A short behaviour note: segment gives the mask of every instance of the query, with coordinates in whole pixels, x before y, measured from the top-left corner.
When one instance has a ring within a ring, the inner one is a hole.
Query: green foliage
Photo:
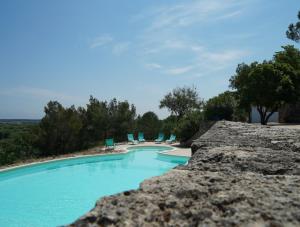
[[[135,127],[135,123],[136,110],[134,105],[131,105],[126,101],[121,102],[114,99],[109,102],[102,102],[91,96],[86,108],[80,107],[76,109],[74,106],[67,108],[63,107],[58,101],[50,101],[44,109],[45,115],[39,123],[29,130],[28,125],[22,124],[17,126],[10,124],[0,124],[0,164],[8,164],[24,158],[64,154],[76,151],[94,146],[108,137],[112,137],[117,141],[125,141],[127,133],[133,131]]]
[[[158,117],[154,112],[149,111],[149,112],[144,113],[142,117],[138,117],[137,122],[137,131],[143,132],[146,140],[153,140],[157,135],[157,134],[160,130],[162,125],[161,122]]]
[[[81,134],[82,148],[90,147],[96,144],[100,140],[104,140],[106,137],[108,133],[109,123],[109,112],[107,102],[101,102],[99,101],[95,98],[91,96],[89,100],[89,104],[87,104],[87,108],[86,109],[82,108],[79,108],[80,116],[82,120],[83,124],[83,126]]]
[[[127,133],[131,132],[133,131],[135,127],[135,123],[136,109],[134,105],[130,105],[127,101],[122,102],[118,102],[116,101],[118,100],[114,99],[109,103],[108,107],[109,117],[108,121],[109,123],[109,132],[108,130],[109,135],[114,137],[117,141],[123,141],[127,140]]]
[[[0,140],[5,139],[7,139],[9,137],[9,133],[6,131],[1,132],[0,130]]]
[[[36,126],[28,124],[0,124],[0,135],[2,135],[0,142],[0,165],[9,164],[21,160],[33,157],[37,155],[37,151],[33,145],[36,139],[34,131]]]
[[[175,132],[177,125],[178,121],[178,117],[173,115],[171,115],[162,121],[162,125],[160,131],[164,133],[167,138],[171,133],[175,133]]]
[[[243,120],[245,119],[241,116],[243,115],[238,112],[238,102],[235,96],[234,92],[227,91],[223,93],[222,93],[217,96],[210,99],[205,103],[204,108],[204,113],[205,119],[210,120],[208,121],[225,120]]]
[[[264,114],[269,111],[273,112],[277,110],[282,99],[278,99],[279,94],[276,94],[276,90],[279,88],[279,84],[281,79],[280,74],[274,67],[273,63],[265,63],[261,64],[256,64],[251,66],[245,65],[238,67],[237,74],[231,79],[232,87],[236,88],[240,98],[242,105],[252,106],[251,105],[257,106],[258,110],[261,115],[261,123],[265,125],[266,117]]]
[[[298,13],[298,19],[299,21],[294,24],[290,24],[287,31],[286,32],[287,38],[288,38],[296,42],[299,42],[300,40],[300,10]]]
[[[177,128],[176,126],[175,132],[177,136],[180,140],[181,142],[185,142],[194,136],[199,130],[200,122],[204,120],[204,117],[202,112],[198,111],[193,111],[188,113],[178,121]]]
[[[297,93],[293,79],[293,78],[297,78],[295,71],[291,65],[273,61],[265,61],[260,64],[256,62],[249,65],[244,64],[240,64],[237,69],[236,74],[230,79],[231,87],[236,89],[241,106],[248,109],[251,105],[256,106],[261,118],[261,124],[266,124],[271,115],[280,107],[284,104],[292,102],[297,98]]]
[[[280,69],[285,75],[284,79],[286,84],[292,84],[289,86],[293,86],[293,93],[286,94],[289,96],[294,96],[292,97],[291,98],[291,103],[295,102],[300,101],[300,53],[299,49],[298,49],[291,45],[287,45],[289,46],[283,46],[283,51],[276,52],[274,56],[274,61]]]
[[[288,64],[292,67],[297,71],[299,71],[300,69],[300,51],[292,45],[288,45],[286,46],[282,46],[283,50],[281,51],[276,52],[274,56],[274,61],[278,63],[284,64]]]
[[[39,136],[38,145],[41,151],[41,155],[54,155],[66,153],[80,148],[80,134],[83,124],[80,115],[73,105],[69,108],[65,108],[59,103],[55,101],[50,101],[45,108],[45,116],[41,121],[39,125],[38,138]]]
[[[99,101],[95,98],[91,96],[86,109],[81,107],[77,109],[73,106],[69,108],[64,108],[60,103],[51,101],[45,108],[45,115],[39,124],[38,141],[38,146],[42,152],[41,155],[54,155],[72,152],[93,146],[102,141],[108,136],[113,137],[117,141],[124,141],[128,132],[134,129],[135,107],[127,102],[119,102],[115,99],[108,103]]]
[[[202,103],[199,97],[198,93],[194,87],[183,87],[181,88],[176,88],[171,92],[168,93],[160,102],[160,108],[167,108],[171,113],[179,118],[183,117],[186,113],[199,109],[200,109]]]

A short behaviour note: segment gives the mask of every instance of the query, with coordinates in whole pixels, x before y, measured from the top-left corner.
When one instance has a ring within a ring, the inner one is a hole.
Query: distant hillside
[[[1,123],[10,124],[38,124],[40,121],[40,119],[0,119],[0,125]]]

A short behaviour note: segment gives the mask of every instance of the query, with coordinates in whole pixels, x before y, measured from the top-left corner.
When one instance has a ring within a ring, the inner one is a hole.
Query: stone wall
[[[106,197],[98,201],[94,209],[70,225],[73,226],[250,226],[300,226],[300,130],[279,128],[221,121],[213,125],[210,130],[193,143],[192,147],[193,155],[188,165],[178,167],[161,176],[152,178],[143,182],[138,190],[134,190]]]

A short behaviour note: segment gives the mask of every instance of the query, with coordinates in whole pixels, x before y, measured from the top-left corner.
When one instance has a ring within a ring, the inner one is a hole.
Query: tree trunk
[[[261,107],[257,107],[257,109],[260,115],[261,121],[261,125],[267,125],[269,118],[274,114],[275,110],[273,108],[272,111],[268,114],[267,115],[268,110],[267,108]]]
[[[260,119],[261,125],[265,125],[267,124],[266,117],[267,109],[263,107],[258,106],[257,109],[260,115]]]
[[[266,125],[267,123],[265,118],[265,114],[263,113],[262,112],[261,119],[261,125]]]
[[[269,118],[273,115],[275,111],[273,109],[266,117],[266,124],[268,122]]]

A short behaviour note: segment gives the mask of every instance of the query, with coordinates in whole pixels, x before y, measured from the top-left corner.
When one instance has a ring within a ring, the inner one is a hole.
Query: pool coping
[[[17,169],[25,167],[28,167],[40,164],[49,163],[57,161],[69,160],[81,158],[86,157],[108,156],[110,156],[130,153],[132,151],[127,149],[130,147],[135,147],[139,146],[144,147],[148,146],[169,147],[173,148],[172,150],[162,151],[158,151],[157,154],[172,156],[179,157],[190,157],[185,155],[166,154],[171,151],[178,150],[177,148],[172,146],[168,144],[155,144],[157,143],[149,145],[150,144],[134,144],[136,145],[130,144],[125,144],[128,145],[124,148],[119,150],[121,151],[119,152],[112,152],[96,154],[79,155],[75,156],[60,158],[56,158],[49,160],[40,161],[23,164],[6,168],[0,169],[0,173]]]

